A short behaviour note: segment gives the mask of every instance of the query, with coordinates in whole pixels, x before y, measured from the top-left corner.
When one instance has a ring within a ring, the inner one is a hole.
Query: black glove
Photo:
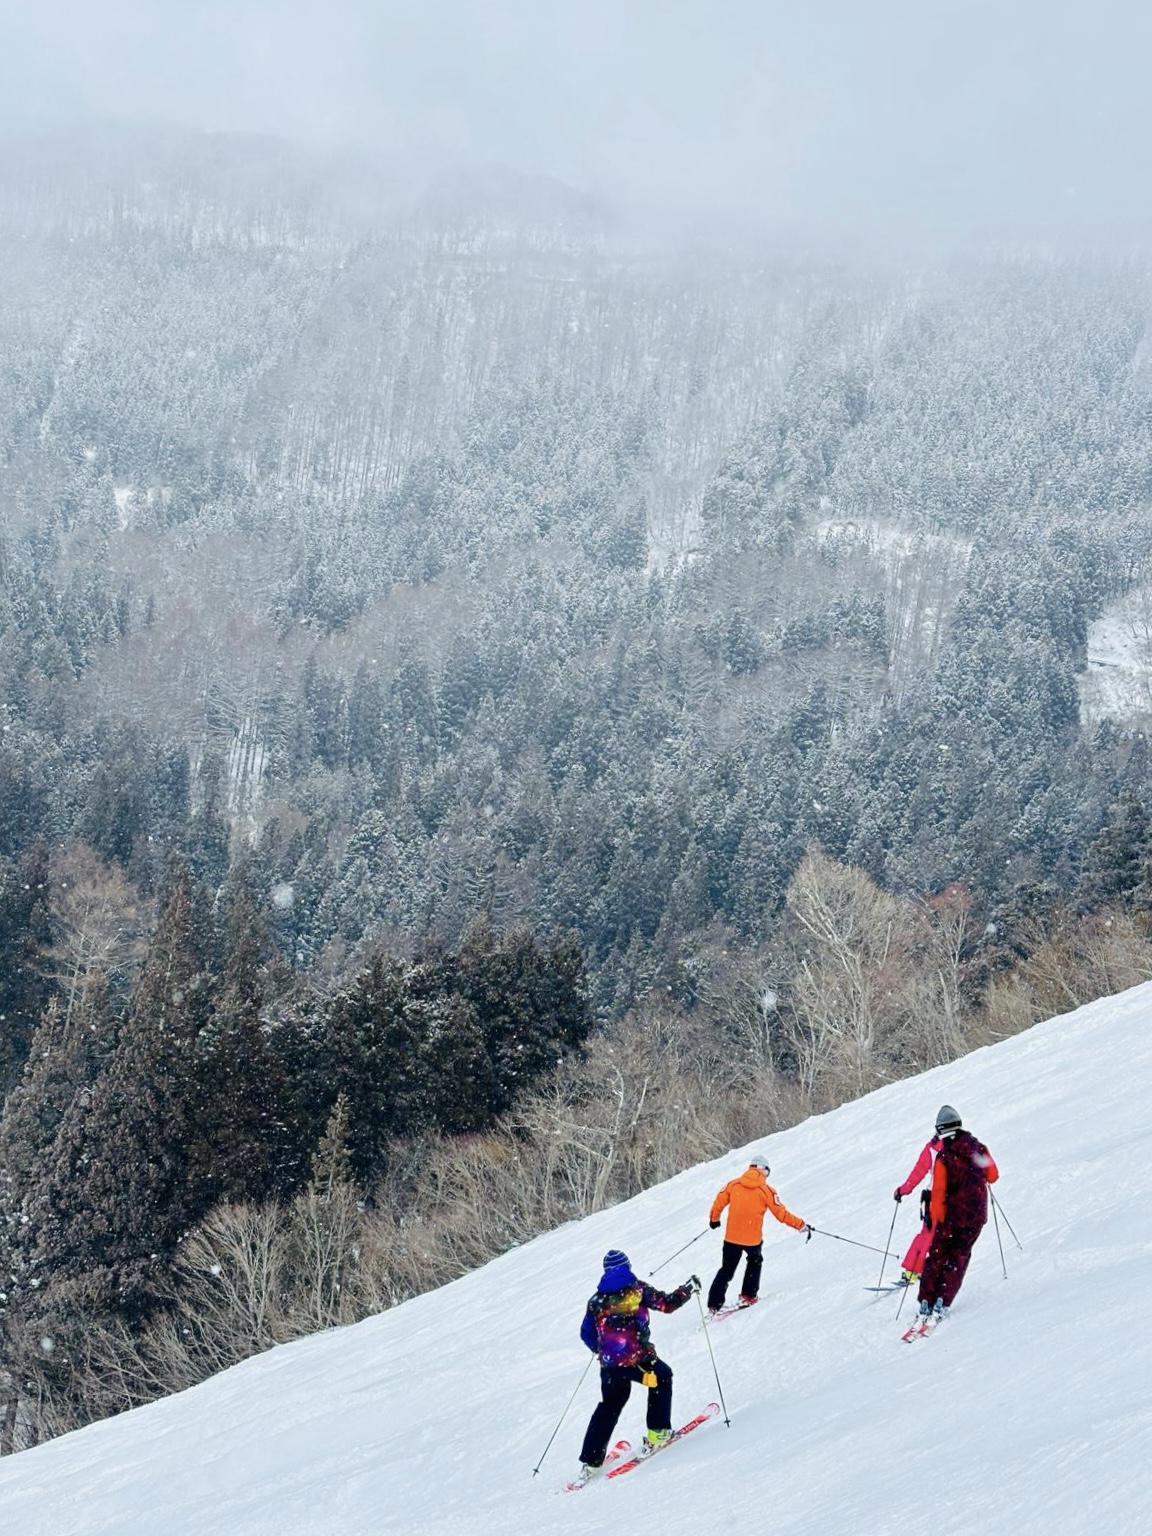
[[[710,1229],[715,1230],[721,1226],[721,1222],[718,1220],[713,1220],[709,1222]]]
[[[806,1242],[810,1242],[814,1229],[810,1224],[806,1224],[804,1229],[806,1236]]]
[[[685,1283],[690,1294],[700,1293],[702,1286],[699,1277],[693,1273]]]
[[[903,1195],[901,1189],[897,1188],[894,1193],[894,1201],[898,1204],[902,1201]]]

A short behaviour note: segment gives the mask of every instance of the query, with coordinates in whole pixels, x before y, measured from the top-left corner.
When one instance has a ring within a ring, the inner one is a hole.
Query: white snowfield
[[[0,1462],[0,1528],[24,1536],[344,1536],[405,1532],[463,1536],[576,1532],[708,1536],[760,1532],[781,1536],[1063,1536],[1152,1532],[1152,983],[1096,1004],[762,1141],[785,1204],[818,1227],[883,1248],[893,1210],[892,1195],[930,1133],[938,1104],[952,1102],[1001,1166],[997,1192],[1024,1250],[1003,1229],[1006,1281],[993,1227],[986,1227],[952,1317],[927,1340],[904,1346],[894,1297],[872,1298],[881,1258],[825,1236],[804,1237],[769,1220],[761,1305],[711,1331],[732,1427],[716,1420],[625,1477],[562,1495],[598,1392],[590,1371],[537,1479],[531,1473],[588,1357],[576,1333],[607,1247],[623,1246],[642,1276],[705,1225],[714,1191],[747,1165],[743,1152],[694,1169],[618,1208],[544,1236],[455,1283],[370,1321],[264,1354],[191,1391]],[[653,1318],[654,1341],[674,1368],[677,1423],[717,1395],[696,1300],[676,1314]],[[718,1260],[720,1233],[710,1233],[657,1277],[670,1288],[696,1270],[706,1282]],[[619,1427],[637,1443],[643,1431],[643,1391],[636,1387]],[[916,1222],[916,1198],[901,1205],[894,1240],[902,1253]]]

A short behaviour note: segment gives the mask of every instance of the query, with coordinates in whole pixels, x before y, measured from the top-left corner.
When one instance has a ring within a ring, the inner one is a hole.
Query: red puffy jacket
[[[998,1169],[988,1149],[967,1131],[962,1130],[944,1138],[934,1166],[930,1212],[934,1227],[945,1221],[953,1228],[980,1228],[987,1221],[987,1186],[999,1179]]]

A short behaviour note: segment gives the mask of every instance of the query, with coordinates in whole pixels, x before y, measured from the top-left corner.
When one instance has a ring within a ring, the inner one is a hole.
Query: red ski
[[[606,1468],[627,1454],[631,1449],[631,1444],[628,1439],[624,1438],[617,1441],[606,1453],[604,1465]],[[578,1491],[587,1486],[590,1481],[599,1480],[592,1478],[586,1479],[575,1479],[563,1485],[561,1491]]]
[[[707,1319],[709,1324],[716,1324],[738,1313],[748,1310],[756,1304],[756,1300],[721,1307],[717,1312],[708,1312]]]
[[[643,1450],[620,1464],[612,1467],[605,1475],[609,1478],[617,1477],[625,1474],[684,1437],[720,1413],[720,1404],[712,1402],[703,1411],[673,1432],[672,1438],[662,1446],[649,1450]]]
[[[902,1335],[902,1342],[911,1343],[917,1339],[929,1336],[941,1320],[938,1314],[934,1313],[926,1317],[917,1316],[913,1323]]]

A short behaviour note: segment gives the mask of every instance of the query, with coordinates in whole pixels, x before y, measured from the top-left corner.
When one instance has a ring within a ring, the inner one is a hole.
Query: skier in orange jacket
[[[746,1256],[744,1280],[739,1299],[740,1306],[753,1305],[757,1299],[762,1265],[763,1216],[769,1211],[779,1222],[805,1232],[810,1240],[811,1226],[787,1210],[767,1181],[770,1168],[766,1158],[757,1153],[751,1160],[747,1170],[720,1190],[713,1203],[710,1214],[710,1228],[719,1229],[721,1213],[728,1208],[721,1266],[711,1284],[707,1302],[709,1312],[715,1314],[723,1308],[728,1285],[734,1276],[742,1255]]]

